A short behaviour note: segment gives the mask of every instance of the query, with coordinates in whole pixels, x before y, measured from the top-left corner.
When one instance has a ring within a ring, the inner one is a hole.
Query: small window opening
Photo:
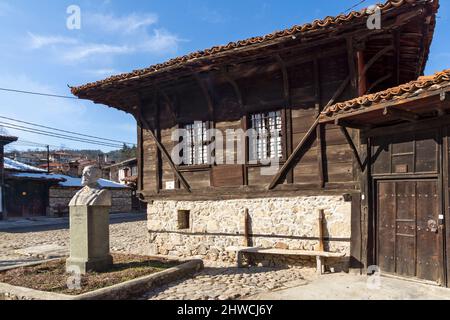
[[[181,230],[190,229],[190,211],[188,210],[178,210],[178,229]]]

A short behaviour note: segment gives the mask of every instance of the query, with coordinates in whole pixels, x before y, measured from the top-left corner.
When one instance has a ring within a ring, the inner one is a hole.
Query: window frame
[[[213,125],[211,121],[195,121],[193,122],[188,122],[179,124],[178,127],[179,128],[186,130],[188,126],[192,126],[191,130],[195,129],[194,127],[196,123],[201,122],[202,124],[202,129],[204,128],[205,132],[202,132],[202,140],[201,144],[196,145],[193,138],[194,132],[190,137],[192,141],[190,147],[192,163],[186,163],[185,161],[186,159],[184,153],[184,147],[182,155],[183,162],[178,166],[181,168],[198,168],[211,166],[211,159],[209,153],[208,155],[210,142],[211,138],[207,136],[207,131],[211,129]],[[202,154],[202,163],[198,163],[196,156],[197,152],[196,148],[197,148],[201,145],[203,149]],[[180,137],[180,143],[184,143],[184,137]],[[204,152],[206,152],[206,163],[205,160],[205,156]],[[206,147],[206,151],[204,150]]]
[[[265,128],[270,127],[269,120],[270,119],[269,114],[272,113],[279,113],[280,124],[279,137],[278,136],[280,150],[278,152],[282,154],[278,158],[281,164],[283,162],[286,160],[286,141],[287,137],[286,126],[286,121],[285,116],[286,112],[284,108],[279,108],[268,110],[248,113],[247,118],[247,126],[249,130],[258,130],[254,126],[253,117],[257,115],[262,115],[265,122]],[[269,154],[272,147],[272,141],[271,143],[272,135],[270,131],[266,139],[266,150],[267,158],[262,159],[257,156],[252,158],[252,151],[253,143],[251,138],[248,139],[248,162],[247,164],[256,162],[260,166],[262,161],[267,161],[273,158]],[[257,141],[259,134],[255,140]],[[258,145],[255,147],[258,148]],[[277,126],[277,124],[274,125]]]

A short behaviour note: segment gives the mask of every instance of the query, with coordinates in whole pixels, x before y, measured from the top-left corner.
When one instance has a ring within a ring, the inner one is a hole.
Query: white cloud
[[[86,44],[84,45],[72,47],[67,50],[63,56],[63,60],[70,62],[84,60],[93,56],[100,55],[108,56],[115,55],[128,54],[134,52],[135,50],[134,48],[126,46],[120,46],[104,44]]]
[[[158,22],[158,15],[150,13],[148,14],[138,14],[134,13],[126,16],[118,17],[113,15],[109,15],[101,14],[95,13],[97,14],[87,14],[85,17],[86,24],[97,27],[105,31],[110,32],[116,32],[128,34],[138,31],[155,24]]]
[[[86,70],[85,73],[90,75],[97,76],[108,76],[121,73],[121,72],[115,69],[111,68],[105,68],[103,69],[94,69]]]
[[[154,29],[152,35],[147,38],[138,48],[144,51],[154,53],[159,53],[176,52],[178,49],[179,42],[186,41],[179,38],[175,35],[163,29]]]
[[[75,39],[67,37],[55,36],[49,36],[37,35],[30,32],[28,32],[29,40],[30,40],[29,44],[30,48],[35,49],[40,49],[48,46],[61,45],[73,45],[78,43],[79,42]]]

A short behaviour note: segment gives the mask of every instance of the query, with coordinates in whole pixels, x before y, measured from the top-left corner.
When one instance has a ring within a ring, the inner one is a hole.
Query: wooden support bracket
[[[383,112],[384,117],[385,116],[389,116],[403,120],[411,122],[416,122],[420,120],[420,116],[412,112],[400,109],[389,108],[385,108]]]
[[[191,189],[189,185],[174,163],[170,155],[164,147],[157,138],[154,133],[151,126],[149,124],[145,119],[142,113],[142,110],[140,110],[139,117],[140,126],[148,131],[149,135],[156,145],[158,149],[164,157],[169,164],[174,173],[181,183],[186,190],[190,193]]]
[[[268,190],[271,190],[275,188],[283,177],[285,176],[295,162],[298,156],[303,149],[303,147],[309,139],[314,132],[316,132],[316,128],[318,127],[319,123],[319,118],[316,119],[316,120],[303,138],[297,146],[291,155],[287,160],[283,166],[273,179],[268,188]]]
[[[358,164],[361,171],[364,171],[365,166],[362,161],[357,148],[352,139],[346,127],[342,127],[342,125],[340,128],[346,139],[353,152]]]

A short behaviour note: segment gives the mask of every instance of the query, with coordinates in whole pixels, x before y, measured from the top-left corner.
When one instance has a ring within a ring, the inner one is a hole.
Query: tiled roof
[[[153,73],[170,67],[179,66],[196,60],[202,58],[212,57],[220,53],[232,52],[234,50],[255,45],[282,38],[292,37],[301,33],[323,29],[333,26],[343,25],[359,18],[366,17],[373,13],[373,9],[364,9],[360,11],[354,11],[334,17],[329,16],[322,20],[316,20],[311,23],[307,23],[302,25],[297,25],[285,30],[276,32],[263,36],[250,38],[248,39],[230,43],[223,46],[215,46],[209,49],[199,51],[180,57],[172,59],[164,63],[154,65],[144,69],[136,70],[130,73],[126,73],[110,77],[106,79],[76,87],[71,88],[72,94],[77,95],[81,91],[97,87],[103,85],[111,84],[116,82],[149,75]],[[378,5],[382,13],[393,8],[398,8],[404,5],[419,3],[432,3],[434,0],[390,0],[385,3]]]
[[[344,102],[333,105],[324,110],[321,115],[321,119],[325,119],[342,113],[350,113],[354,110],[358,110],[369,107],[374,104],[386,102],[401,99],[405,99],[416,95],[425,91],[432,91],[441,89],[450,85],[450,68],[441,72],[439,72],[431,76],[423,76],[414,81],[395,87],[376,93],[366,95]]]

